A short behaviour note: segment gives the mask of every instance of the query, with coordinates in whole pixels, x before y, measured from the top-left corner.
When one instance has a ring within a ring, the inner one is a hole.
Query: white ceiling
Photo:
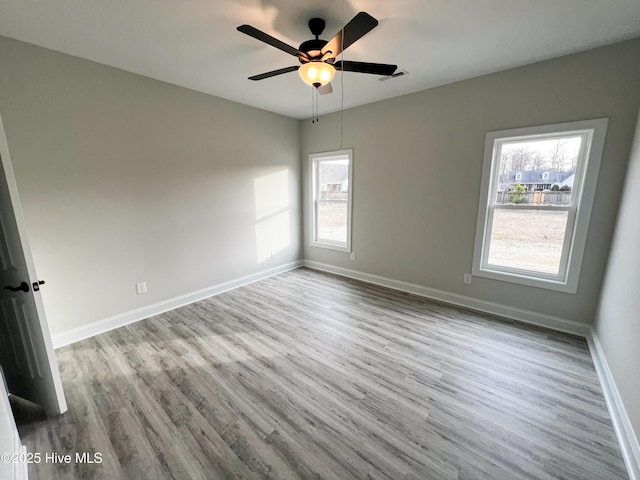
[[[311,88],[303,83],[295,72],[257,82],[247,80],[248,76],[296,64],[296,58],[236,31],[236,26],[247,23],[295,47],[312,36],[306,26],[308,19],[317,16],[326,19],[327,27],[321,38],[328,40],[359,11],[366,11],[378,19],[381,24],[345,52],[345,60],[393,63],[408,71],[410,75],[382,82],[376,76],[353,73],[344,73],[344,107],[351,107],[626,39],[640,36],[640,0],[226,0],[0,0],[0,35],[17,39],[178,85],[296,118],[311,117]],[[320,97],[320,114],[338,110],[341,106],[341,81],[339,72],[333,82],[334,93]]]

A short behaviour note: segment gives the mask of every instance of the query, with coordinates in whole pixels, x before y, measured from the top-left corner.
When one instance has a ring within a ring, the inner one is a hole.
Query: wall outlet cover
[[[147,293],[147,289],[146,282],[138,282],[136,285],[136,291],[138,295]]]

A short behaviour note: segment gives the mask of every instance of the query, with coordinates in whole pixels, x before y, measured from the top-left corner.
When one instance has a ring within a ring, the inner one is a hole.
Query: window
[[[352,162],[353,150],[344,150],[310,155],[311,189],[311,245],[320,247],[349,252],[351,247],[351,230]]]
[[[473,265],[473,273],[477,276],[572,293],[576,292],[588,226],[608,120],[592,120],[487,133]],[[538,182],[541,178],[545,180],[552,178],[558,187],[550,190],[551,185]]]

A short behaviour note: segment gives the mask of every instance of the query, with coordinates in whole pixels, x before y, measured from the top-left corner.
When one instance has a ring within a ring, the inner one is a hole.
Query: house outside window
[[[472,272],[477,276],[572,293],[576,292],[608,119],[592,120],[492,132],[486,135],[485,155]]]
[[[311,217],[311,245],[314,246],[347,252],[351,252],[352,168],[353,151],[349,149],[337,151],[313,154],[309,155],[310,167]]]

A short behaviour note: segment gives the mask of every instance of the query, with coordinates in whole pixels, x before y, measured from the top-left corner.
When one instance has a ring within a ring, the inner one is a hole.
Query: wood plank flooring
[[[422,298],[300,268],[57,350],[69,409],[64,415],[21,425],[22,438],[30,452],[70,454],[75,460],[68,464],[42,463],[30,466],[30,479],[386,479],[390,480],[461,479],[628,479],[585,340],[445,306]],[[75,454],[100,452],[102,464],[76,463]]]

